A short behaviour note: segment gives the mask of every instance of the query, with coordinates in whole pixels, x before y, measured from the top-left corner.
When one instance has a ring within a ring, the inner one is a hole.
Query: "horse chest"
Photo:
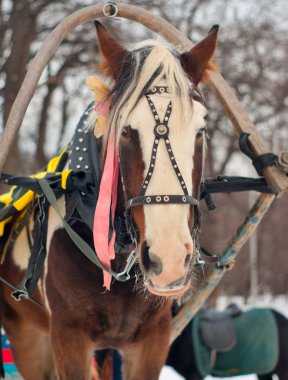
[[[51,241],[47,279],[47,293],[52,315],[68,315],[88,336],[95,344],[97,348],[116,347],[135,341],[142,335],[147,328],[157,321],[159,317],[166,313],[170,314],[170,302],[165,302],[160,306],[155,303],[155,299],[147,299],[141,294],[135,290],[135,283],[133,279],[125,283],[116,282],[112,284],[111,291],[105,291],[102,286],[102,272],[94,266],[66,239],[64,230],[58,230]],[[57,269],[52,271],[52,267]]]
[[[133,342],[138,339],[138,338],[149,325],[149,318],[154,311],[149,308],[141,306],[137,300],[130,302],[126,302],[122,299],[109,294],[105,298],[103,302],[95,302],[95,306],[88,311],[86,315],[90,321],[86,328],[87,333],[90,337],[97,345],[100,348],[112,346],[116,347],[120,345]]]

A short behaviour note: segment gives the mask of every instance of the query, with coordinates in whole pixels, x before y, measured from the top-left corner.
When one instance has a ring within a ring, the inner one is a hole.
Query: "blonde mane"
[[[124,126],[129,115],[136,105],[139,100],[149,88],[159,84],[159,82],[164,80],[169,86],[173,100],[173,110],[174,108],[185,121],[191,114],[191,97],[189,96],[190,84],[189,79],[183,70],[177,55],[180,54],[174,50],[171,46],[155,40],[149,40],[133,45],[132,56],[129,72],[121,78],[111,91],[112,103],[108,120],[108,124],[107,133],[105,139],[107,142],[107,138],[110,133],[116,133],[117,141],[121,132],[121,126]]]

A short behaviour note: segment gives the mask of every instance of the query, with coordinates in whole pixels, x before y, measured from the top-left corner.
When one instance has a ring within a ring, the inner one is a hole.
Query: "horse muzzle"
[[[146,283],[147,288],[150,293],[158,296],[167,297],[178,297],[176,298],[183,296],[190,287],[191,281],[189,280],[180,285],[168,285],[164,287],[157,286],[157,285],[152,283],[152,281],[148,280],[147,285]]]
[[[169,249],[167,245],[163,251],[167,254],[161,256],[152,252],[160,252],[155,245],[150,248],[145,240],[141,248],[141,261],[142,267],[146,280],[146,286],[150,293],[161,296],[181,296],[190,288],[190,278],[189,274],[193,256],[193,246],[190,244],[185,244],[174,247],[171,242]],[[178,252],[177,256],[173,255],[174,252]]]

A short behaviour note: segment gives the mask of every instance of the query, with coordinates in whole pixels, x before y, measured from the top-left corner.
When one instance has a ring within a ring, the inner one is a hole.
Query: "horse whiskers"
[[[157,308],[160,307],[166,302],[167,298],[154,295],[149,292],[147,288],[148,281],[142,273],[139,266],[137,269],[135,273],[135,278],[134,291],[136,291],[147,303],[147,301]]]

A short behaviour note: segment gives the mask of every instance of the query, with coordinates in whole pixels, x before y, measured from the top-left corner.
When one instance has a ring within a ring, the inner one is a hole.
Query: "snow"
[[[186,380],[176,372],[170,367],[166,366],[167,367],[164,367],[161,373],[159,380]],[[242,376],[230,378],[225,378],[228,380],[236,380],[234,379],[241,380],[255,380],[257,379],[255,375],[250,375],[248,376]],[[204,379],[206,380],[218,380],[218,378],[217,378],[209,376]]]
[[[167,367],[164,367],[161,373],[159,380],[186,380],[176,372],[170,367],[166,366]],[[255,380],[257,379],[255,375],[250,375],[248,376],[242,376],[230,378],[225,378],[228,380],[236,380],[234,379],[241,380]],[[218,378],[217,378],[209,376],[204,379],[206,380],[218,380]]]

